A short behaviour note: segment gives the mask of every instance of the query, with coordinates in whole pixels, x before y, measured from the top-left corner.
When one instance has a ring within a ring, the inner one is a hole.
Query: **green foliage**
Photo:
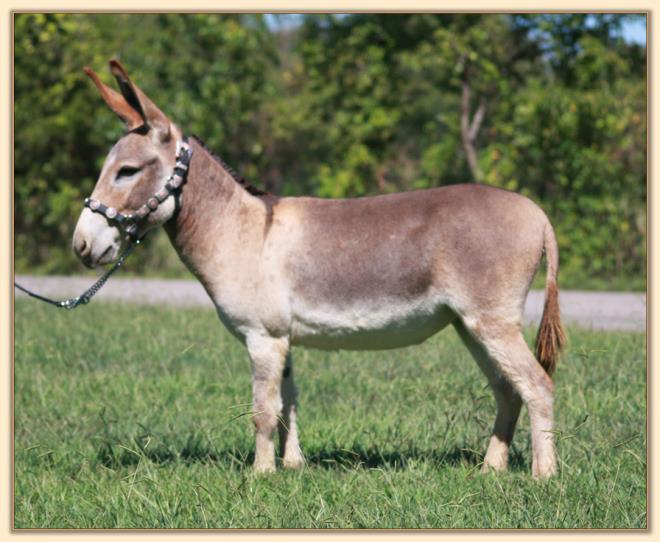
[[[111,145],[121,136],[123,126],[107,108],[94,87],[82,72],[82,66],[91,65],[110,84],[105,67],[109,58],[118,57],[123,61],[142,89],[189,133],[198,133],[213,148],[222,149],[223,156],[246,172],[254,174],[267,164],[267,157],[257,144],[268,120],[259,115],[260,105],[276,94],[269,74],[277,62],[272,37],[265,27],[261,15],[138,15],[16,14],[15,19],[15,250],[17,270],[31,270],[38,266],[45,272],[68,272],[81,270],[68,248],[83,198],[91,192],[103,161]],[[129,270],[162,269],[158,263],[171,262],[164,271],[185,272],[180,264],[162,252],[163,243],[155,243],[160,248],[143,251],[128,263]]]
[[[15,377],[14,514],[16,528],[603,528],[647,528],[646,346],[644,333],[596,333],[570,328],[571,346],[557,370],[555,403],[559,476],[543,484],[531,480],[531,458],[529,418],[524,410],[513,443],[509,473],[483,476],[478,471],[490,436],[496,405],[484,377],[453,330],[447,330],[417,347],[379,352],[334,352],[294,351],[295,376],[300,390],[300,440],[308,464],[302,471],[255,477],[250,468],[254,447],[253,426],[250,420],[250,371],[244,347],[221,328],[214,311],[96,304],[69,313],[19,298],[16,305]]]
[[[473,181],[461,135],[462,85],[469,82],[471,116],[483,101],[485,114],[474,141],[480,181],[524,193],[544,207],[557,231],[561,254],[561,284],[644,284],[646,273],[646,48],[622,41],[621,26],[627,15],[382,14],[304,15],[295,26],[268,25],[261,15],[177,14],[161,15],[15,14],[15,196],[16,266],[19,271],[69,272],[81,269],[67,249],[82,197],[90,192],[106,153],[123,129],[79,70],[87,63],[102,73],[106,60],[119,55],[140,86],[188,133],[196,133],[238,170],[276,193],[341,198]],[[160,239],[128,264],[135,272],[185,273]]]

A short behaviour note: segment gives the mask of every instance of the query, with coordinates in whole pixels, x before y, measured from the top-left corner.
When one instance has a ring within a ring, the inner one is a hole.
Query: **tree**
[[[198,134],[236,169],[268,189],[284,195],[357,196],[475,181],[521,192],[541,204],[556,226],[562,257],[562,280],[577,285],[611,281],[644,283],[646,258],[646,48],[622,40],[621,26],[628,14],[384,14],[304,15],[297,25],[268,26],[261,15],[185,14],[15,14],[15,232],[17,269],[65,272],[81,269],[67,247],[83,197],[90,192],[107,151],[123,129],[79,70],[87,64],[101,70],[108,58],[119,56],[141,87],[188,133]],[[128,265],[133,269],[155,268],[173,273],[184,272],[163,236],[157,236]]]

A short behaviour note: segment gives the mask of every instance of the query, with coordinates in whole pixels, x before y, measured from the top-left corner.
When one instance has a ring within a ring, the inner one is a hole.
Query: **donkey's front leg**
[[[271,472],[275,470],[275,451],[273,437],[282,408],[281,385],[285,361],[289,348],[289,342],[287,338],[276,338],[260,335],[248,336],[246,342],[252,365],[253,413],[253,420],[256,430],[256,443],[254,467],[255,472]]]
[[[281,390],[283,405],[282,415],[279,421],[280,452],[283,467],[293,469],[300,469],[304,464],[304,458],[299,446],[297,426],[297,391],[294,383],[293,366],[291,355],[289,352],[286,359]]]

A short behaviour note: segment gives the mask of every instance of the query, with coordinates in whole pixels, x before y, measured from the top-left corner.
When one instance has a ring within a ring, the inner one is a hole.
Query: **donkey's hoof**
[[[492,473],[505,472],[508,466],[507,463],[490,463],[484,462],[481,468],[480,472],[483,474]]]
[[[551,463],[543,466],[539,466],[535,464],[532,467],[532,479],[539,481],[546,480],[550,478],[556,474],[557,470],[555,463]]]
[[[276,468],[274,463],[257,463],[255,462],[253,466],[253,473],[258,475],[276,473]]]
[[[305,458],[301,455],[293,457],[284,457],[282,461],[282,466],[284,469],[299,470],[303,468],[305,463],[304,459]]]

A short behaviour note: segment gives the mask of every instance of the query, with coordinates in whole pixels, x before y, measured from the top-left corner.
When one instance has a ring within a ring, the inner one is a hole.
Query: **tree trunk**
[[[477,136],[484,118],[486,107],[486,99],[482,96],[479,101],[479,106],[470,121],[470,107],[471,89],[468,80],[464,79],[462,86],[461,134],[463,146],[465,151],[469,167],[474,181],[479,183],[482,179],[482,173],[479,168],[477,158],[475,143]]]

